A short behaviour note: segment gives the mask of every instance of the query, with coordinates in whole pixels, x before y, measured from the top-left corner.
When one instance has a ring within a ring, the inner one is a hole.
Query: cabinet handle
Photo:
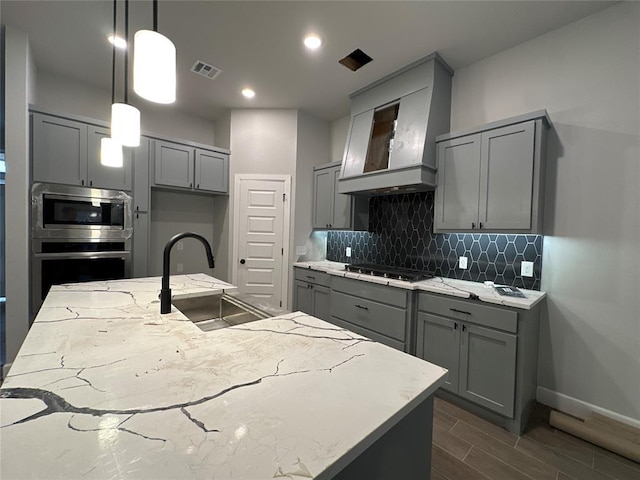
[[[193,183],[190,183],[189,187],[192,188],[193,187]]]
[[[357,304],[355,306],[360,309],[367,310],[368,312],[368,307]]]
[[[466,311],[459,310],[454,308],[450,308],[451,311],[458,313],[466,314],[467,315],[471,315],[471,313]]]
[[[84,180],[81,180],[81,185],[84,186]]]
[[[462,324],[462,330],[463,332],[467,329],[466,328],[465,324]]]
[[[332,224],[329,224],[329,228],[332,228]]]
[[[454,322],[454,330],[458,329],[456,328],[458,327],[457,322]]]
[[[198,190],[200,187],[200,186],[198,183],[196,187]]]
[[[93,184],[92,180],[90,180],[89,185],[90,186],[94,185]]]
[[[483,228],[483,224],[481,221],[479,224],[479,228],[482,229]]]
[[[315,280],[315,278],[316,277],[312,276],[307,275],[306,278]]]
[[[472,222],[472,229],[475,229],[475,222]]]

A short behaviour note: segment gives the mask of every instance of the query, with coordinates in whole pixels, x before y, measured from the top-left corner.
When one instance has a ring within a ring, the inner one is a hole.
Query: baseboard
[[[609,410],[588,403],[552,390],[538,386],[536,394],[536,398],[538,402],[560,411],[578,418],[584,419],[592,412],[598,413],[610,418],[634,427],[640,428],[640,420],[625,416]]]

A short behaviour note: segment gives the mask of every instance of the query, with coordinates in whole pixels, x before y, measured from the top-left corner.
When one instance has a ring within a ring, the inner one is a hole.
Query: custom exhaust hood
[[[435,189],[436,183],[436,159],[435,136],[449,132],[452,70],[436,52],[389,75],[370,85],[351,94],[351,120],[338,183],[339,193],[369,196],[383,194]]]

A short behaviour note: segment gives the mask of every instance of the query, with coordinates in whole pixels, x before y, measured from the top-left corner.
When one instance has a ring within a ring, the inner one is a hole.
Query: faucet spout
[[[162,287],[160,296],[161,306],[161,314],[171,313],[171,292],[169,279],[170,275],[170,256],[171,250],[175,243],[184,238],[190,237],[199,240],[204,246],[208,262],[209,268],[214,268],[214,259],[211,247],[208,241],[202,236],[198,234],[190,232],[185,232],[174,235],[165,245],[163,256],[163,266]]]

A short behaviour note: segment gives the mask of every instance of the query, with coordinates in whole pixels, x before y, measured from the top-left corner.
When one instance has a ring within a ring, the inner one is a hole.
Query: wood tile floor
[[[549,409],[538,405],[523,435],[517,436],[441,399],[435,398],[434,410],[433,445],[431,480],[640,480],[640,464],[634,462],[551,427],[548,423]]]

